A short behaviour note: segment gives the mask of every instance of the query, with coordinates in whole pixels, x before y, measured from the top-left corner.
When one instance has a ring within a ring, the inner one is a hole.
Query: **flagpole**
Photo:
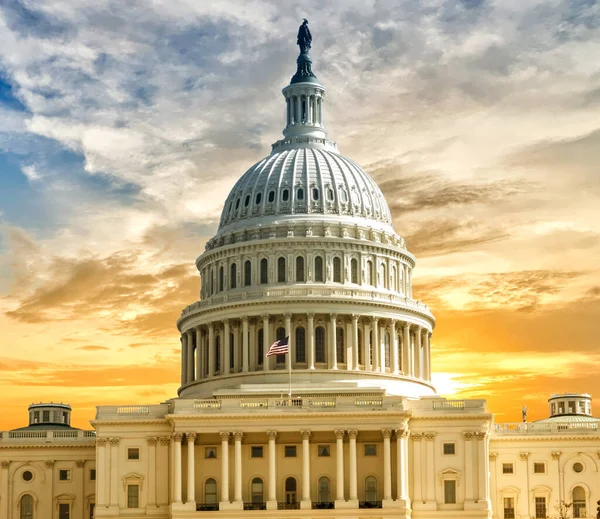
[[[288,347],[288,356],[289,354],[288,363],[289,384],[289,391],[288,395],[290,400],[289,405],[291,405],[292,391],[292,381],[291,376],[292,378],[291,361],[291,352],[289,349],[289,345]]]

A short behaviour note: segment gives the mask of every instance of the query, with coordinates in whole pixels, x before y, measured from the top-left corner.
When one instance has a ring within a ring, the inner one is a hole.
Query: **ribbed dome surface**
[[[270,215],[280,215],[323,214],[356,216],[377,221],[391,226],[392,222],[390,211],[382,192],[370,176],[356,163],[331,150],[306,147],[299,147],[274,153],[252,166],[237,182],[226,200],[220,223],[220,229],[244,220]]]

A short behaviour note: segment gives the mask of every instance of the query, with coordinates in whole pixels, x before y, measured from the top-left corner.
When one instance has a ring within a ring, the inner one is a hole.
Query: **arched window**
[[[215,276],[214,269],[211,268],[210,273],[210,295],[214,295],[215,291]]]
[[[282,192],[282,201],[287,202],[289,199],[289,191],[288,189],[284,189]]]
[[[373,264],[371,260],[368,260],[366,264],[366,284],[371,285],[373,285],[373,271],[372,273],[373,268]]]
[[[249,205],[250,201],[250,195],[248,195],[245,197],[244,206],[247,207]]]
[[[573,488],[572,494],[573,512],[573,518],[582,518],[587,517],[586,508],[586,496],[584,488],[579,486]]]
[[[218,504],[217,495],[217,484],[215,478],[208,478],[205,483],[205,504],[214,505]]]
[[[339,326],[336,330],[336,352],[337,362],[341,363],[345,363],[345,358],[344,335],[344,329]]]
[[[285,328],[281,327],[278,327],[276,331],[276,340],[281,340],[285,338],[286,336]],[[279,364],[284,364],[285,362],[285,354],[283,355],[276,355],[276,363]]]
[[[327,197],[328,201],[333,201],[334,199],[334,193],[332,189],[330,188],[328,188],[327,191]]]
[[[318,201],[319,199],[319,192],[318,188],[313,188],[312,193],[313,200]]]
[[[315,274],[314,278],[315,282],[323,282],[323,258],[320,256],[316,256],[314,260],[314,270]]]
[[[296,359],[296,363],[306,363],[306,358],[305,335],[305,327],[297,327],[295,333],[295,339]]]
[[[402,336],[402,332],[398,332],[397,339],[398,350],[399,368],[400,371],[404,372],[405,366],[403,365],[402,344],[402,340],[403,340]]]
[[[397,271],[395,266],[392,266],[390,276],[390,290],[397,292],[397,278],[396,273]]]
[[[220,337],[218,334],[215,340],[215,372],[219,372],[220,370]]]
[[[373,476],[368,476],[365,481],[365,501],[368,503],[373,504],[377,502],[377,479]]]
[[[305,280],[304,258],[305,257],[299,256],[296,259],[296,282],[304,282]]]
[[[219,269],[219,290],[220,292],[224,290],[224,268],[222,265]]]
[[[257,365],[261,366],[262,364],[263,366],[264,350],[264,331],[261,327],[258,332],[257,356]]]
[[[304,190],[301,188],[300,187],[297,191],[297,199],[301,201],[304,200]]]
[[[325,349],[325,327],[320,326],[315,329],[315,362],[322,363],[326,362]]]
[[[268,283],[268,261],[266,258],[262,258],[260,264],[260,284],[264,284]]]
[[[341,259],[338,257],[334,257],[333,262],[333,281],[337,283],[341,283],[342,282],[341,265]]]
[[[251,276],[252,272],[251,262],[250,260],[246,260],[244,264],[244,285],[246,286],[250,286],[251,284]]]
[[[268,202],[270,203],[274,202],[275,196],[275,191],[271,190],[268,194]]]
[[[285,481],[285,501],[286,505],[292,505],[296,504],[297,500],[296,495],[296,487],[297,489],[296,479],[293,477],[288,477]]]
[[[239,197],[236,201],[235,209],[237,210],[239,207],[241,199]]]
[[[235,345],[235,337],[233,333],[230,333],[229,354],[229,368],[232,369],[234,368],[234,363],[235,357],[234,359]]]
[[[358,333],[358,363],[364,365],[364,353],[362,332],[359,328]]]
[[[380,281],[380,285],[384,287],[384,288],[388,288],[388,285],[386,275],[386,266],[385,264],[381,264],[380,269],[380,274],[381,278]]]
[[[230,268],[230,286],[231,290],[236,288],[237,280],[237,264],[233,263]]]
[[[277,278],[279,283],[285,283],[286,281],[286,261],[284,257],[280,257],[278,258],[277,267]]]
[[[351,282],[357,284],[358,284],[358,262],[356,259],[352,259],[351,262]]]
[[[260,192],[256,194],[255,200],[255,204],[257,205],[261,203],[262,197],[262,192],[261,194]]]
[[[262,479],[257,477],[252,479],[252,485],[251,492],[252,504],[261,504],[264,502],[263,495],[263,488],[264,488]]]
[[[21,497],[20,504],[19,509],[20,507],[20,519],[33,519],[33,498],[30,494],[26,494]]]
[[[390,368],[390,354],[391,350],[390,345],[390,334],[387,332],[385,332],[384,336],[384,340],[385,362],[385,366],[386,368]]]
[[[330,479],[324,475],[323,477],[319,478],[318,485],[318,501],[321,503],[328,503],[331,501],[330,484]]]

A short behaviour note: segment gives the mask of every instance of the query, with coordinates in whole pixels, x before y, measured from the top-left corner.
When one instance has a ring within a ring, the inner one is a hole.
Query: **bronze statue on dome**
[[[306,54],[310,51],[312,40],[312,36],[308,24],[309,23],[307,19],[303,19],[303,22],[299,28],[297,38],[297,44],[299,45],[301,54]]]

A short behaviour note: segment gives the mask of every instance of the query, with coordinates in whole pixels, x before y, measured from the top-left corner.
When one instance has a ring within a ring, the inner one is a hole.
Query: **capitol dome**
[[[296,75],[283,90],[286,106],[284,138],[274,143],[270,154],[249,168],[236,183],[224,203],[218,231],[195,262],[202,280],[199,300],[185,308],[177,324],[182,334],[181,398],[208,398],[239,392],[272,395],[286,392],[295,395],[347,391],[360,396],[378,393],[416,397],[436,394],[431,382],[430,339],[436,321],[426,305],[412,298],[412,272],[416,261],[395,229],[385,197],[373,179],[355,162],[341,155],[328,136],[323,120],[326,91],[313,74],[309,53],[300,53]],[[287,342],[287,354],[267,357],[268,348],[277,341]]]

